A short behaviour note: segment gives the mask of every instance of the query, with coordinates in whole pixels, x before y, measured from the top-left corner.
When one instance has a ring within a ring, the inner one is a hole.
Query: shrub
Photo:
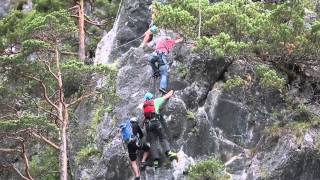
[[[247,44],[242,42],[237,42],[232,39],[229,34],[224,33],[220,33],[219,35],[208,38],[209,37],[203,37],[198,40],[196,45],[196,49],[195,50],[199,52],[205,52],[209,54],[209,55],[213,55],[218,57],[222,57],[226,55],[227,54],[231,55],[241,53],[239,52],[247,48]]]
[[[170,5],[165,5],[157,4],[153,7],[155,7],[155,11],[158,12],[155,21],[156,24],[163,27],[169,28],[176,31],[181,32],[187,33],[187,34],[191,35],[193,31],[192,30],[192,26],[194,26],[195,18],[187,11],[179,7],[173,7]]]
[[[224,172],[224,166],[222,162],[216,159],[212,158],[211,159],[205,160],[198,163],[190,167],[188,172],[188,179],[191,180],[227,180],[231,178]]]
[[[271,69],[268,67],[264,65],[258,65],[256,68],[256,72],[259,78],[259,83],[262,87],[269,88],[275,88],[280,90],[280,89],[284,88],[286,81],[282,78],[278,76],[276,71]]]
[[[95,147],[86,147],[82,149],[77,153],[76,158],[76,162],[79,163],[85,160],[94,155],[99,155],[102,153]]]
[[[188,68],[186,64],[180,64],[177,68],[178,73],[180,78],[185,79],[187,78],[188,74]]]
[[[195,120],[195,116],[193,112],[191,111],[187,111],[186,118],[189,120]]]
[[[30,172],[33,177],[41,177],[42,180],[46,180],[59,179],[59,153],[57,150],[50,147],[45,147],[44,149],[40,150],[38,154],[33,156],[32,157],[30,163]]]
[[[240,87],[244,85],[245,84],[245,80],[243,80],[240,76],[236,76],[232,78],[227,80],[224,87],[227,90],[232,90],[232,89]]]
[[[301,57],[306,55],[318,57],[320,53],[319,48],[319,33],[319,21],[314,23],[311,28],[305,26],[304,16],[306,8],[315,8],[309,5],[313,3],[309,0],[297,1],[287,1],[283,3],[275,4],[269,4],[258,2],[254,2],[247,0],[226,0],[221,2],[209,4],[207,0],[176,0],[169,4],[159,4],[156,6],[155,23],[161,27],[171,29],[194,38],[198,36],[199,24],[201,28],[200,36],[197,40],[197,49],[205,48],[204,52],[210,50],[218,55],[223,56],[229,53],[225,46],[231,46],[230,50],[236,49],[230,53],[241,54],[244,47],[249,52],[261,55],[293,55]],[[219,41],[221,36],[228,37],[227,44]],[[201,24],[199,16],[199,1],[201,5]]]

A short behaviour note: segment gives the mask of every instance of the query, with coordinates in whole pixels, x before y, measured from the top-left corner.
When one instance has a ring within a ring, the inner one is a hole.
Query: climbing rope
[[[155,97],[157,95],[155,94],[156,92],[155,93],[156,89],[156,83],[157,77],[152,77],[153,79],[153,93]]]
[[[117,14],[115,19],[117,20],[119,16],[122,3],[122,0],[121,0],[119,4],[118,11],[117,9]]]
[[[199,14],[199,21],[198,34],[198,38],[200,38],[201,34],[201,22],[202,24],[201,20],[202,22],[201,11],[201,5],[200,0],[198,0]]]
[[[127,45],[130,44],[130,43],[135,41],[138,40],[144,36],[145,35],[143,35],[139,37],[130,41],[115,48],[112,50],[115,50],[119,48]]]
[[[113,50],[117,50],[119,48],[127,45],[137,40],[138,40],[144,36],[144,33],[143,35],[126,43],[119,46],[113,49]],[[121,0],[119,4],[119,7],[117,11],[116,20],[119,18],[120,14],[121,7],[122,3],[123,0]]]

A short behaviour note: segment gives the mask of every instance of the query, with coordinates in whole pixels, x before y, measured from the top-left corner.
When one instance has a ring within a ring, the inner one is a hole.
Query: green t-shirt
[[[160,110],[161,106],[165,103],[165,99],[162,97],[158,97],[160,98],[156,98],[154,101],[155,113],[158,114],[160,113]]]

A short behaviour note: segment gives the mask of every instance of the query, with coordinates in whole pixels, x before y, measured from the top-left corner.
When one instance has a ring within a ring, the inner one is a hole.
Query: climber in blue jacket
[[[131,166],[135,175],[135,180],[140,180],[140,171],[139,167],[137,163],[137,151],[139,150],[143,150],[143,155],[140,166],[142,170],[143,169],[144,169],[146,165],[146,161],[149,155],[150,145],[147,143],[143,143],[141,139],[144,137],[143,133],[137,121],[131,120],[130,121],[126,121],[125,123],[120,124],[119,128],[120,128],[122,135],[123,140],[127,146],[129,157],[131,162]]]

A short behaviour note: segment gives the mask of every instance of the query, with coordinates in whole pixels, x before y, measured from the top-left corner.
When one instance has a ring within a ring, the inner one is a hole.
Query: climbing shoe
[[[159,162],[160,161],[156,160],[153,162],[153,166],[156,168],[160,167],[159,166]]]
[[[165,89],[164,89],[160,88],[159,90],[163,95],[168,93],[167,92]]]
[[[167,155],[170,160],[173,161],[174,159],[178,161],[177,153],[170,151],[169,151]]]
[[[140,180],[140,175],[139,177],[135,177],[135,179],[133,180]]]
[[[141,162],[140,166],[140,170],[145,170],[145,169],[147,165],[147,163],[145,162]]]

